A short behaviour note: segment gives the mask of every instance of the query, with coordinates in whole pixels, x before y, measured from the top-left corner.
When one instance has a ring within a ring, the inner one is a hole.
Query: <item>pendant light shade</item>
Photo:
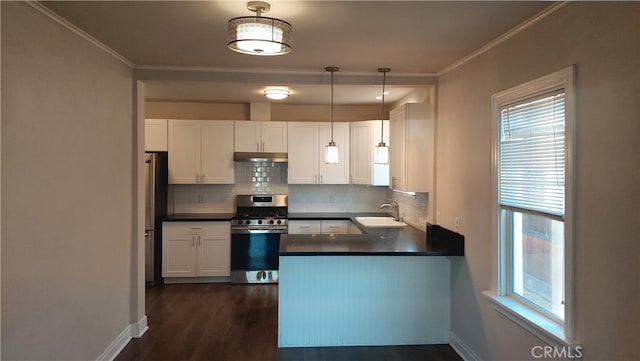
[[[390,68],[379,68],[378,71],[383,73],[383,78],[382,97],[382,109],[380,121],[381,123],[381,138],[379,144],[375,147],[374,160],[374,164],[389,164],[389,149],[384,141],[384,120],[385,114],[384,103],[385,93],[386,77],[386,73],[390,71]]]
[[[270,4],[262,1],[252,1],[247,4],[247,9],[251,11],[256,12],[256,16],[237,17],[228,21],[228,48],[234,51],[246,54],[265,56],[281,55],[289,53],[292,49],[292,38],[291,33],[292,27],[290,23],[279,19],[267,17],[262,17],[261,14],[270,11]]]
[[[331,72],[331,141],[325,147],[325,164],[335,164],[339,163],[339,152],[338,147],[334,141],[333,136],[334,114],[334,90],[333,92],[334,84],[334,72],[339,71],[338,67],[326,67],[325,70]]]

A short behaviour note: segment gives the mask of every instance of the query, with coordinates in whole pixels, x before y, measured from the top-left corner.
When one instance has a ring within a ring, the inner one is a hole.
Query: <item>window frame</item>
[[[575,146],[575,91],[574,87],[576,67],[572,65],[553,73],[496,93],[492,97],[492,220],[493,260],[492,289],[484,293],[490,300],[494,308],[518,324],[552,345],[565,346],[576,346],[574,331],[575,311],[575,286],[574,282],[575,264],[575,224],[574,220],[575,206],[574,196],[575,184],[574,172]],[[508,230],[501,220],[504,213],[499,204],[499,162],[501,118],[500,113],[501,107],[548,93],[560,89],[565,89],[565,200],[564,223],[564,323],[559,323],[557,318],[549,317],[546,311],[541,310],[517,296],[512,295],[508,288],[512,276],[509,244],[504,236]]]

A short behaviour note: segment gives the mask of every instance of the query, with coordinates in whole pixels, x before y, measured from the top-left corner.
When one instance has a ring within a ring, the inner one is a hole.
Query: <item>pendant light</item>
[[[338,147],[334,141],[333,137],[334,119],[334,72],[338,71],[340,68],[333,66],[329,67],[326,67],[325,70],[331,72],[331,140],[328,145],[325,146],[326,153],[325,162],[327,164],[335,164],[339,163],[339,154]]]
[[[256,13],[256,16],[249,16],[233,18],[228,23],[228,48],[234,51],[249,55],[270,56],[288,54],[292,49],[292,38],[291,33],[292,27],[290,23],[279,19],[260,16],[270,10],[270,4],[262,1],[251,1],[247,3],[247,9]]]
[[[390,71],[390,68],[379,68],[378,71],[383,73],[382,101],[381,126],[381,135],[380,142],[375,147],[374,164],[389,164],[389,149],[384,141],[384,122],[385,112],[384,103],[386,79],[386,73]]]

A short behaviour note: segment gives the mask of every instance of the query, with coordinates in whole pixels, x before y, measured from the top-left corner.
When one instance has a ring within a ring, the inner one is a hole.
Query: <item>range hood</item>
[[[234,152],[234,161],[260,162],[288,163],[288,153],[264,152]]]

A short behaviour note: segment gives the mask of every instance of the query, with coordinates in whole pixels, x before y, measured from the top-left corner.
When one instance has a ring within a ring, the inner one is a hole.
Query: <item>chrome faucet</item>
[[[380,209],[389,208],[393,208],[394,210],[395,215],[394,218],[395,221],[400,221],[399,216],[399,205],[397,202],[393,201],[392,203],[384,203],[379,206]]]

